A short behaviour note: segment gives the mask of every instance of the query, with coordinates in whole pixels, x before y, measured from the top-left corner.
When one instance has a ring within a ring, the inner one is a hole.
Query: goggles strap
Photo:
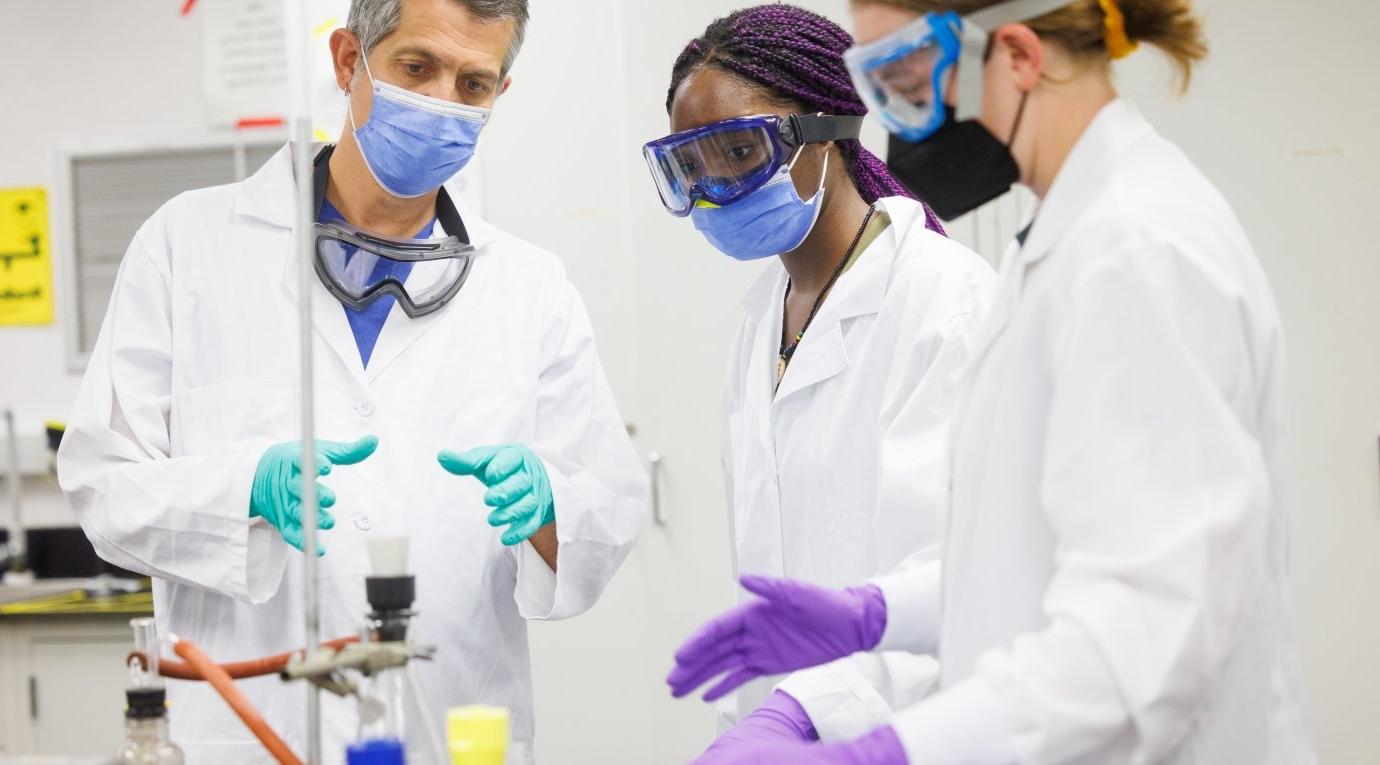
[[[470,240],[466,228],[460,215],[444,186],[438,189],[436,205],[436,216],[446,234],[456,236],[463,244],[469,244]],[[329,181],[329,160],[335,150],[335,145],[326,145],[318,153],[313,161],[313,207],[315,219],[319,219],[325,196],[325,192]]]
[[[964,17],[965,26],[970,24],[980,27],[984,32],[989,32],[1005,24],[1031,20],[1072,4],[1073,0],[1011,0],[981,10]]]
[[[789,146],[801,146],[808,143],[819,143],[857,139],[860,134],[863,121],[863,116],[815,114],[811,115],[792,115],[780,124],[780,137]]]
[[[960,48],[957,77],[956,114],[956,121],[968,121],[976,118],[981,110],[985,62],[987,48],[988,32],[977,25],[964,22],[961,26],[962,39]]]
[[[1037,18],[1053,11],[1070,5],[1072,0],[1010,0],[963,17],[962,24],[962,42],[960,56],[958,78],[957,121],[966,121],[976,118],[981,108],[983,71],[990,32],[1003,25]]]

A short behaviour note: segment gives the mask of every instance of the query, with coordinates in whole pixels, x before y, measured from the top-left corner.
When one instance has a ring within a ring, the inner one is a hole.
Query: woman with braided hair
[[[715,21],[686,47],[674,65],[667,101],[673,135],[647,145],[645,153],[667,210],[688,216],[714,247],[736,259],[776,258],[743,301],[746,313],[734,344],[726,394],[724,454],[736,566],[751,591],[757,575],[792,576],[832,588],[858,585],[914,556],[917,561],[937,556],[947,448],[943,427],[954,401],[959,369],[970,356],[966,334],[992,284],[992,270],[979,256],[947,238],[927,207],[914,199],[856,139],[864,106],[853,89],[842,56],[853,40],[836,24],[796,6],[776,4],[747,8]],[[886,721],[892,709],[922,696],[934,682],[934,660],[902,653],[859,657],[785,678],[777,692],[761,679],[724,701],[722,723],[742,722],[715,746],[747,738],[829,739],[852,735]]]
[[[677,674],[704,681],[725,673],[737,683],[768,664],[773,672],[796,670],[860,651],[906,650],[939,657],[938,690],[868,734],[830,745],[771,742],[740,745],[716,762],[740,765],[969,765],[1131,763],[1174,765],[1310,765],[1316,761],[1305,720],[1287,579],[1287,509],[1282,499],[1285,353],[1279,316],[1264,270],[1228,202],[1188,158],[1115,91],[1111,62],[1153,45],[1188,76],[1207,48],[1189,0],[852,0],[861,45],[844,55],[861,93],[894,136],[890,165],[945,214],[960,214],[1020,182],[1040,199],[1035,214],[1008,250],[952,423],[949,507],[942,560],[852,589],[821,589],[811,582],[773,579],[755,584],[762,597],[710,622],[701,641],[678,652]]]

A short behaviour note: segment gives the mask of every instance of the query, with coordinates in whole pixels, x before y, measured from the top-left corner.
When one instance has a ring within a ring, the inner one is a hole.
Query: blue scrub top
[[[387,317],[396,301],[393,296],[384,294],[359,310],[342,305],[353,333],[363,364],[366,368]],[[391,276],[404,284],[414,264],[379,258],[371,277],[375,282]],[[340,212],[327,200],[323,200],[318,219],[319,223],[346,222]],[[428,238],[433,230],[435,218],[414,238]],[[353,249],[346,253],[346,264],[354,253]]]

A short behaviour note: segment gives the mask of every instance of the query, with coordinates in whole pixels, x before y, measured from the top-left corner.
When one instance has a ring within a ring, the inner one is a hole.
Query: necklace
[[[844,255],[833,271],[825,285],[816,298],[804,323],[790,343],[783,342],[780,347],[778,360],[777,375],[778,384],[783,377],[786,369],[821,306],[823,301],[845,269],[864,233],[875,211],[875,205],[870,207]],[[783,318],[786,312],[785,305],[791,290],[791,281],[788,282],[783,299]]]

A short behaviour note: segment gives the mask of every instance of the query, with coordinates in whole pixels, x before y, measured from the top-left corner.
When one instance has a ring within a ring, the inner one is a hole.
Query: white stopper
[[[408,574],[408,538],[404,536],[371,536],[367,541],[368,550],[373,576],[384,577],[404,576]]]

